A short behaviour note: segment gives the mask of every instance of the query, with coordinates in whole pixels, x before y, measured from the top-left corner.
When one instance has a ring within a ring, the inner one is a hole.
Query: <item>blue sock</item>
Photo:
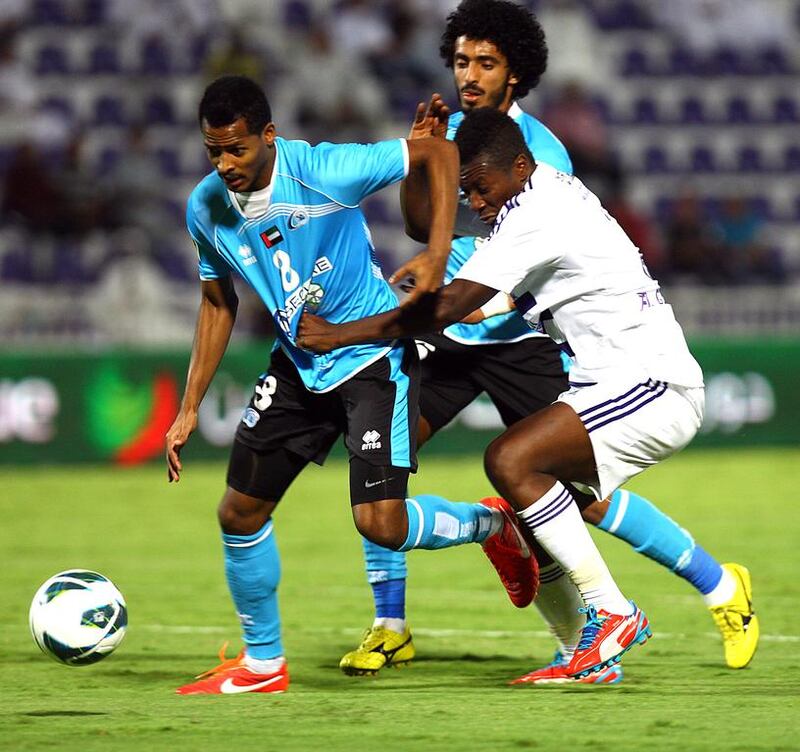
[[[223,533],[225,570],[229,588],[242,625],[247,655],[260,660],[275,658],[283,655],[277,597],[277,588],[280,578],[280,561],[273,531],[273,524],[270,519],[256,534],[242,536]]]
[[[491,525],[491,513],[489,509],[479,504],[451,502],[441,497],[430,495],[420,495],[405,500],[408,520],[408,535],[400,550],[405,551],[415,548],[430,549],[438,549],[470,542],[482,542],[488,536]]]
[[[405,618],[405,586],[407,573],[406,556],[403,551],[393,551],[380,546],[362,537],[368,581],[372,587],[376,618]]]
[[[702,594],[710,593],[722,578],[721,565],[703,549],[696,545],[691,535],[646,499],[634,493],[624,490],[617,490],[611,497],[609,509],[598,527],[627,542],[638,552],[658,562],[689,582]]]

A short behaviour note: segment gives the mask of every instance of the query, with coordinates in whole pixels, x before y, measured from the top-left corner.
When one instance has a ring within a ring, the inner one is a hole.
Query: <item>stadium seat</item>
[[[645,76],[650,75],[651,72],[646,54],[642,49],[636,48],[632,48],[625,52],[621,65],[621,74],[626,77]]]
[[[283,23],[288,30],[305,32],[311,28],[313,19],[313,12],[308,2],[304,0],[288,0],[284,3],[283,12]]]
[[[646,97],[637,99],[633,104],[632,111],[632,121],[637,124],[642,125],[656,124],[659,120],[658,105],[652,98]]]
[[[30,20],[32,24],[37,26],[60,25],[65,25],[70,23],[70,19],[68,9],[68,4],[60,0],[33,0],[30,16]]]
[[[66,97],[60,96],[50,96],[40,101],[39,105],[41,110],[49,112],[56,113],[65,120],[70,121],[75,120],[75,112],[74,101]]]
[[[734,75],[743,75],[749,73],[749,67],[746,60],[738,50],[732,48],[724,47],[719,49],[711,55],[707,62],[710,74],[719,76]]]
[[[708,146],[695,146],[690,150],[689,165],[692,172],[703,173],[715,172],[717,168],[714,153]]]
[[[35,73],[39,75],[58,74],[66,74],[70,73],[70,67],[67,53],[65,48],[49,45],[45,45],[39,49],[35,66]]]
[[[799,121],[797,104],[794,99],[784,96],[776,98],[773,104],[773,121],[780,123],[795,123]]]
[[[121,66],[119,58],[118,49],[114,46],[102,44],[93,48],[90,53],[88,68],[88,73],[95,75],[119,74],[121,71]]]
[[[645,150],[643,162],[643,168],[645,172],[652,173],[664,173],[670,170],[668,157],[666,152],[661,146],[651,145]]]
[[[668,69],[666,72],[671,76],[689,76],[701,72],[696,60],[690,50],[682,47],[675,47],[670,50],[668,57]]]
[[[181,174],[180,159],[178,153],[172,148],[162,146],[156,149],[156,154],[162,173],[166,177],[176,177]]]
[[[790,145],[784,150],[783,161],[783,169],[787,172],[791,172],[800,173],[800,146],[796,145]]]
[[[96,166],[98,174],[102,176],[111,172],[115,169],[121,155],[119,149],[112,147],[106,147],[100,151],[97,159]]]
[[[127,122],[124,103],[122,99],[108,95],[102,95],[94,102],[94,111],[93,124],[100,126],[125,126]]]
[[[146,75],[155,75],[164,76],[173,74],[173,63],[170,50],[166,44],[159,38],[154,38],[144,42],[141,49],[141,54],[140,73]]]
[[[101,25],[105,22],[107,7],[106,0],[85,0],[83,16],[83,20],[85,24],[93,26]]]
[[[706,122],[706,118],[703,101],[695,97],[688,97],[681,102],[680,109],[680,121],[685,124],[700,124]]]
[[[739,149],[737,156],[737,167],[739,171],[747,172],[760,171],[764,169],[762,154],[755,146],[745,146]]]
[[[794,73],[793,67],[784,51],[778,47],[768,47],[758,52],[756,56],[755,67],[755,73],[762,75],[768,75],[775,74],[782,75]]]
[[[144,108],[144,118],[147,123],[153,125],[170,125],[175,124],[176,120],[174,110],[173,101],[165,96],[158,95],[150,97],[146,100]]]
[[[752,115],[749,102],[744,97],[734,97],[728,101],[726,108],[726,118],[729,123],[748,123],[752,122]]]

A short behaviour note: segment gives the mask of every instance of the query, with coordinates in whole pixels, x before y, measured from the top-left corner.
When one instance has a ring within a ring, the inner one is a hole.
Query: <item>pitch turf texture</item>
[[[549,660],[553,647],[534,609],[514,610],[478,547],[410,554],[409,612],[419,657],[410,668],[388,670],[375,678],[346,678],[336,667],[341,654],[354,646],[371,618],[370,600],[347,500],[346,463],[310,469],[295,483],[275,518],[283,565],[280,597],[292,685],[285,695],[178,697],[173,688],[212,665],[224,639],[238,649],[238,630],[224,581],[214,510],[224,479],[223,465],[187,463],[183,481],[168,487],[161,466],[133,469],[2,469],[1,477],[2,608],[0,612],[0,748],[11,750],[483,750],[798,750],[800,658],[797,483],[800,449],[744,452],[690,451],[644,474],[631,487],[654,498],[723,561],[732,559],[750,566],[763,638],[751,668],[734,672],[723,667],[721,644],[705,607],[688,585],[605,534],[596,536],[621,585],[648,613],[656,636],[645,647],[632,650],[625,661],[625,682],[617,687],[510,688],[506,682]],[[94,568],[110,576],[127,596],[131,628],[119,651],[98,665],[76,668],[59,665],[40,653],[28,635],[27,610],[34,591],[50,574],[72,567]],[[467,500],[491,493],[478,457],[443,459],[425,456],[413,487]]]

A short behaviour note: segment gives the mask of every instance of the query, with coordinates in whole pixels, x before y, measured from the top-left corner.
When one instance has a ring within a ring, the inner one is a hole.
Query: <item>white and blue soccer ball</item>
[[[69,665],[85,665],[99,661],[115,650],[124,638],[127,626],[127,607],[122,594],[110,580],[97,572],[81,569],[73,569],[56,574],[43,583],[34,596],[29,613],[29,623],[33,638],[42,651],[56,660]]]

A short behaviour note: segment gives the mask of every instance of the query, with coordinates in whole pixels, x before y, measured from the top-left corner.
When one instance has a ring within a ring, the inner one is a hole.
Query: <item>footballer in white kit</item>
[[[565,673],[577,679],[616,664],[627,650],[650,637],[646,615],[622,594],[588,533],[566,482],[583,484],[602,499],[642,470],[684,447],[698,431],[703,415],[703,382],[700,368],[687,349],[683,333],[632,242],[579,180],[536,162],[514,120],[492,108],[477,108],[466,115],[455,137],[461,160],[461,187],[473,211],[494,228],[487,240],[460,269],[451,283],[416,303],[364,319],[335,325],[305,313],[296,339],[301,347],[322,352],[352,344],[413,336],[439,330],[460,319],[474,322],[507,309],[508,295],[530,324],[562,342],[576,361],[570,372],[571,386],[556,402],[511,426],[488,447],[485,457],[485,469],[496,490],[516,509],[520,521],[574,583],[583,601],[587,621]]]
[[[633,476],[685,446],[701,426],[704,402],[703,379],[700,367],[691,354],[670,305],[664,300],[657,281],[650,276],[639,252],[614,219],[602,207],[598,199],[578,179],[539,162],[520,193],[507,202],[497,216],[491,236],[460,269],[455,279],[471,280],[508,294],[530,326],[546,333],[563,346],[574,359],[569,382],[570,389],[557,398],[572,407],[584,423],[591,441],[597,466],[598,483],[588,484],[601,500]]]

